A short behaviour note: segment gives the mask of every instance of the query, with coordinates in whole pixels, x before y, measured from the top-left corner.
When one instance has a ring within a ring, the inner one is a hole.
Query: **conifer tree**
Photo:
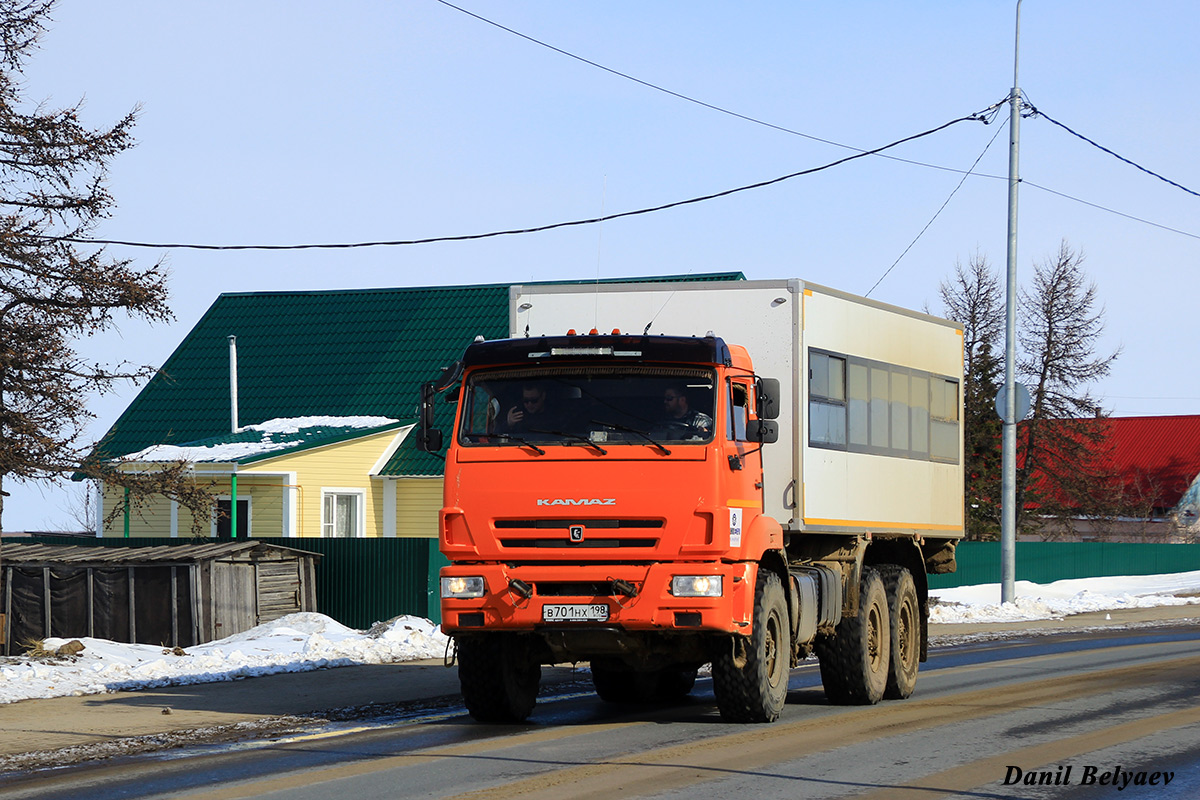
[[[1017,378],[1031,390],[1032,410],[1018,432],[1017,517],[1019,530],[1036,528],[1040,519],[1057,518],[1063,521],[1082,515],[1098,519],[1127,514],[1115,476],[1106,471],[1107,444],[1104,440],[1103,411],[1087,389],[1091,383],[1107,375],[1119,353],[1096,354],[1103,328],[1104,309],[1098,306],[1097,290],[1083,272],[1084,257],[1064,241],[1055,255],[1035,265],[1030,287],[1020,292],[1018,307],[1020,353],[1016,366]],[[977,255],[939,287],[945,315],[964,324],[964,462],[967,504],[967,537],[993,539],[999,536],[1002,426],[994,405],[1004,369],[1001,337],[1005,313],[1002,286],[984,256]],[[1027,500],[1038,504],[1037,517],[1024,513]],[[1038,486],[1030,486],[1034,475],[1039,477]]]
[[[978,253],[970,258],[967,265],[956,264],[954,276],[940,284],[940,294],[946,315],[964,325],[964,459],[967,538],[977,540],[995,539],[999,535],[1001,422],[994,412],[994,398],[1001,382],[1002,361],[996,354],[1004,319],[1003,301],[999,283],[984,255]]]

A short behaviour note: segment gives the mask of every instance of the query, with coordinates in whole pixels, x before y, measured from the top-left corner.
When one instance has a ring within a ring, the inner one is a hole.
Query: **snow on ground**
[[[86,637],[78,639],[85,647],[78,655],[62,657],[21,657],[0,659],[0,703],[35,698],[91,694],[165,686],[213,682],[283,672],[296,672],[356,664],[380,664],[443,657],[448,638],[428,620],[405,615],[365,632],[350,629],[321,614],[302,611],[220,640],[176,651],[158,646],[120,643]],[[53,652],[71,640],[48,637],[42,649]]]
[[[1158,575],[1067,579],[1044,585],[1018,580],[1015,585],[1015,602],[1000,604],[1001,585],[996,583],[929,591],[931,599],[936,599],[930,610],[930,622],[942,624],[1031,621],[1057,618],[1088,612],[1175,605],[1200,604],[1200,571]]]
[[[431,621],[407,615],[364,631],[352,630],[323,615],[300,612],[214,642],[177,651],[158,646],[114,643],[106,640],[81,638],[84,649],[76,656],[0,658],[0,704],[35,698],[91,694],[165,686],[223,681],[281,672],[295,672],[355,664],[385,664],[444,656],[448,639]],[[1163,575],[1064,580],[1044,585],[1016,582],[1017,602],[1000,605],[999,583],[932,591],[931,623],[1008,622],[1056,618],[1084,612],[1169,605],[1200,604],[1200,571]],[[55,651],[69,640],[52,638],[44,640],[43,650]]]

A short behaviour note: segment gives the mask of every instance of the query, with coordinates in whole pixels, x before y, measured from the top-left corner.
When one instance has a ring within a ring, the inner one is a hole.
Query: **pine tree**
[[[1039,503],[1039,517],[1066,519],[1079,516],[1105,517],[1120,513],[1113,500],[1116,478],[1107,471],[1105,426],[1096,421],[1104,419],[1104,411],[1087,390],[1087,385],[1107,375],[1120,350],[1097,356],[1096,349],[1104,328],[1102,307],[1098,307],[1096,285],[1088,280],[1083,269],[1084,256],[1062,241],[1058,253],[1035,266],[1032,288],[1021,293],[1019,338],[1022,352],[1017,368],[1030,390],[1033,411],[1019,434],[1020,465],[1017,471],[1017,508],[1019,525],[1028,498]],[[1041,484],[1031,488],[1030,478],[1038,474]]]
[[[995,411],[995,399],[1002,382],[1002,363],[992,352],[988,343],[981,343],[968,361],[968,369],[965,375],[964,406],[964,451],[966,510],[966,538],[974,540],[994,540],[999,538],[1000,526],[1002,421]]]
[[[1033,409],[1019,428],[1016,484],[1017,528],[1030,531],[1046,518],[1066,519],[1082,515],[1100,519],[1130,513],[1119,500],[1123,492],[1106,466],[1107,445],[1104,440],[1103,411],[1087,390],[1088,384],[1107,375],[1120,351],[1098,356],[1096,350],[1103,331],[1103,308],[1097,308],[1097,290],[1083,272],[1083,257],[1063,241],[1056,255],[1035,266],[1031,287],[1020,293],[1018,379],[1030,389]],[[964,325],[964,459],[968,538],[995,539],[999,534],[1001,491],[1001,423],[994,406],[1004,367],[1000,341],[1005,312],[1002,288],[985,257],[976,254],[965,267],[956,264],[954,276],[939,286],[946,315]],[[1038,505],[1037,517],[1024,513],[1027,501]]]
[[[978,540],[996,539],[999,533],[1001,420],[995,415],[994,400],[1000,384],[1003,365],[994,352],[1003,326],[1004,310],[999,284],[985,257],[977,253],[969,259],[967,266],[956,264],[954,276],[940,285],[940,294],[947,316],[964,324],[964,459],[967,538]]]

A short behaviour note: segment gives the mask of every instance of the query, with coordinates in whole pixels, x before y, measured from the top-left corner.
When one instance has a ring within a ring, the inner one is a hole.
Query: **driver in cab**
[[[690,407],[684,386],[671,386],[664,391],[663,401],[667,424],[673,428],[686,428],[691,435],[705,437],[709,436],[713,429],[713,419],[709,415]]]

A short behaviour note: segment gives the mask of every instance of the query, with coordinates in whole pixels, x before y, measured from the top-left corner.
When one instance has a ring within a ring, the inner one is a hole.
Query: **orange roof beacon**
[[[826,693],[833,702],[868,704],[911,695],[927,646],[927,574],[954,571],[954,547],[963,534],[962,403],[962,328],[951,322],[795,280],[726,283],[517,285],[510,290],[510,339],[474,342],[440,382],[422,387],[419,447],[434,452],[447,445],[439,546],[451,563],[441,571],[443,629],[455,637],[461,687],[469,712],[481,721],[520,722],[533,711],[542,664],[588,661],[599,697],[612,702],[647,702],[681,697],[691,690],[699,667],[709,662],[720,715],[738,723],[774,721],[785,703],[790,668],[815,650]],[[449,436],[432,426],[434,401],[441,393],[458,408]]]

